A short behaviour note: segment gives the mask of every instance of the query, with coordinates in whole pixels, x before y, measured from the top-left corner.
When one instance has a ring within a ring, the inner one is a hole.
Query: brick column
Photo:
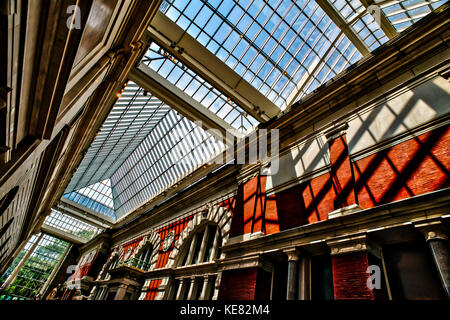
[[[354,190],[355,182],[347,144],[346,135],[347,124],[343,124],[334,128],[325,134],[329,145],[330,163],[331,168],[330,172],[333,188],[336,194],[336,198],[334,202],[334,211],[329,214],[329,218],[331,218],[358,210],[357,201]]]
[[[450,253],[448,240],[447,231],[444,227],[441,222],[434,222],[430,223],[422,224],[416,226],[424,235],[430,249],[433,259],[435,265],[439,275],[442,285],[447,296],[450,300]]]
[[[374,300],[384,296],[375,292],[376,288],[370,288],[369,285],[371,274],[369,270],[371,255],[381,259],[381,249],[369,240],[366,235],[359,235],[343,238],[337,238],[326,242],[331,249],[333,274],[334,296],[335,300],[344,299],[357,299]],[[375,275],[379,277],[379,283],[382,283],[382,265],[378,266],[380,272]]]

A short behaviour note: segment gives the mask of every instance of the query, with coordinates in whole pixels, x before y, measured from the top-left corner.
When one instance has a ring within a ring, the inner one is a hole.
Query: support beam
[[[132,69],[128,76],[130,80],[134,82],[139,86],[146,90],[189,119],[193,121],[201,121],[203,129],[207,130],[212,129],[210,133],[214,134],[215,130],[219,130],[221,134],[215,134],[217,138],[222,141],[228,131],[236,135],[235,129],[228,123],[171,83],[142,62],[136,68]]]
[[[371,9],[369,7],[373,6],[374,5],[378,7],[379,13],[379,18],[380,20],[375,19],[376,21],[380,26],[380,27],[389,39],[390,39],[394,38],[397,34],[397,32],[390,22],[383,13],[379,4],[375,4],[374,0],[360,0],[364,7],[367,9]],[[368,10],[368,13],[371,14],[370,10]]]
[[[63,240],[68,242],[72,244],[83,244],[88,242],[88,240],[84,239],[72,234],[66,232],[52,226],[47,225],[44,223],[41,227],[41,232],[42,232],[49,235]]]
[[[348,38],[355,46],[358,50],[364,56],[370,53],[370,49],[366,45],[359,36],[347,23],[340,13],[336,11],[332,4],[329,3],[328,0],[316,0],[317,3],[322,9],[330,18],[344,33]]]
[[[103,218],[98,214],[91,211],[87,208],[81,208],[81,206],[74,202],[63,197],[61,197],[59,201],[55,204],[56,210],[90,224],[102,229],[111,228],[114,224],[114,222],[107,220],[107,217]]]
[[[207,49],[162,13],[158,12],[153,19],[148,29],[148,36],[160,46],[174,56],[224,94],[229,97],[247,112],[260,122],[264,122],[279,114],[281,110],[272,102]]]

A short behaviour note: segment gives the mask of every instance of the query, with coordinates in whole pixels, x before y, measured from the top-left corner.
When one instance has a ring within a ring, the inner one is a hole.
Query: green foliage
[[[96,231],[94,230],[83,230],[79,231],[75,234],[79,237],[88,240],[92,239],[92,238],[96,233]]]
[[[33,298],[41,289],[49,277],[53,269],[61,257],[68,244],[64,241],[55,238],[55,241],[43,246],[38,246],[37,250],[29,257],[25,264],[19,272],[13,283],[0,295],[0,300],[10,300],[14,298],[18,299],[22,298],[29,299]],[[22,250],[6,273],[2,276],[1,280],[2,284],[19,263],[27,251]]]

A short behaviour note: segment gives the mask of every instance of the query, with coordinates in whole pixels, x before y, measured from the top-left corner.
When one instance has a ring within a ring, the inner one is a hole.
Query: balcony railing
[[[129,266],[137,268],[145,272],[146,271],[147,271],[150,265],[149,264],[149,263],[143,260],[136,258],[132,258],[125,260],[120,263],[119,266]]]

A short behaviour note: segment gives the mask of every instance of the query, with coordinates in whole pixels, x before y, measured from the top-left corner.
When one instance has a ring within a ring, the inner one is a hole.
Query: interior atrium
[[[446,0],[74,0],[45,1],[4,0],[0,6],[0,300],[441,300],[450,298],[450,129],[450,51],[449,6]]]

